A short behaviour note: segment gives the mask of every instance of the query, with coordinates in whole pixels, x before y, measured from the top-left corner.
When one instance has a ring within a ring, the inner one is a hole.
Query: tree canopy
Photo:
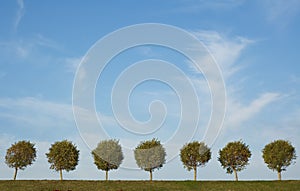
[[[115,169],[119,169],[118,168],[121,164],[123,159],[124,159],[121,146],[120,147],[119,141],[115,140],[104,140],[99,143],[97,147],[92,152],[93,157],[94,159],[94,163],[97,167],[98,169],[106,171],[106,180],[108,180],[108,171]]]
[[[274,170],[277,171],[278,175],[278,179],[281,180],[281,172],[286,170],[287,167],[292,164],[293,160],[297,159],[296,158],[296,153],[295,149],[291,144],[290,142],[283,140],[276,140],[266,145],[262,151],[263,155],[262,156],[264,160],[264,161],[270,169],[274,171]]]
[[[251,151],[249,150],[249,146],[244,143],[241,141],[236,141],[234,142],[229,142],[223,149],[219,150],[219,155],[218,160],[223,168],[226,169],[227,173],[231,174],[234,172],[236,182],[238,180],[237,171],[240,171],[244,169],[249,163],[249,159],[251,156]]]
[[[5,161],[7,165],[11,168],[15,168],[14,178],[12,179],[16,180],[17,174],[17,172],[20,168],[20,170],[24,170],[27,166],[33,164],[36,158],[36,150],[34,146],[34,144],[29,141],[19,141],[19,142],[12,144],[12,146],[8,149],[5,157]]]
[[[201,166],[205,166],[205,165],[211,158],[211,152],[209,148],[202,142],[195,141],[187,144],[186,144],[181,148],[180,153],[180,157],[183,164],[185,168],[189,171],[193,169],[194,171],[194,180],[198,179],[197,178],[197,167]]]
[[[62,174],[62,170],[68,171],[75,170],[77,165],[78,165],[79,151],[75,145],[71,142],[66,140],[64,140],[60,142],[56,142],[50,146],[48,154],[47,152],[46,155],[48,159],[48,162],[51,164],[50,169],[53,169],[60,172],[60,177],[61,181],[63,179]]]
[[[157,139],[153,139],[146,141],[142,142],[136,147],[134,151],[134,155],[137,165],[142,169],[150,172],[150,181],[152,181],[152,173],[155,169],[159,169],[165,164],[165,160],[166,154],[164,147],[161,144]]]

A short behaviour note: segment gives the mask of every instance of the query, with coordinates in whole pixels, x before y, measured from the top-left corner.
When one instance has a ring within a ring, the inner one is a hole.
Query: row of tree
[[[289,141],[281,140],[276,140],[266,145],[262,151],[262,156],[269,169],[278,172],[278,179],[281,180],[281,172],[286,170],[289,165],[295,162],[296,156],[295,149]],[[160,141],[156,139],[141,142],[134,150],[134,155],[137,165],[142,169],[149,172],[150,176],[150,181],[152,181],[152,174],[155,169],[160,169],[166,163],[166,151]],[[218,160],[223,168],[230,174],[234,173],[235,180],[238,180],[237,172],[245,169],[248,164],[251,156],[251,152],[248,145],[241,141],[229,142],[223,149],[219,150]],[[63,180],[62,171],[67,171],[75,170],[78,163],[79,155],[79,151],[73,143],[66,140],[52,144],[46,156],[50,165],[50,169],[54,169],[60,173],[60,179]],[[94,159],[94,163],[98,169],[106,172],[106,180],[108,180],[108,171],[119,168],[124,158],[122,148],[118,140],[102,140],[91,153]],[[36,149],[34,144],[29,141],[20,141],[15,143],[8,149],[5,157],[5,161],[8,166],[15,169],[14,180],[16,180],[18,170],[23,170],[30,165],[36,160]],[[203,142],[194,141],[183,146],[180,151],[180,158],[184,166],[189,171],[194,170],[194,180],[197,180],[197,168],[205,166],[207,162],[211,159],[211,149]]]

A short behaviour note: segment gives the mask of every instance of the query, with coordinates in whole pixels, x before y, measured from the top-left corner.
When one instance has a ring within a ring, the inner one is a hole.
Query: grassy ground
[[[0,181],[0,191],[69,191],[196,191],[194,190],[201,191],[300,191],[300,181],[284,181],[280,182],[276,181],[241,181],[237,182],[229,181],[200,181],[195,182],[191,181],[156,181],[152,182],[144,181],[107,181],[109,182],[101,181],[83,181],[69,180],[65,181],[41,180],[26,180],[8,181]]]

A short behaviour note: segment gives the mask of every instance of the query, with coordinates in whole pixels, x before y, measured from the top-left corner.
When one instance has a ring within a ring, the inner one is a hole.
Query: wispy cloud
[[[73,123],[72,108],[69,104],[63,104],[47,101],[32,97],[25,97],[23,98],[15,98],[17,99],[9,98],[0,98],[0,116],[3,120],[5,118],[10,120],[15,123],[29,126],[35,128],[47,127],[51,127],[55,126],[59,124],[65,127]]]
[[[244,0],[219,0],[215,1],[195,0],[181,0],[183,1],[179,1],[179,6],[172,11],[172,12],[189,13],[199,12],[199,10],[219,10],[217,11],[224,10],[230,10],[239,6],[242,4],[243,4]]]
[[[69,58],[65,58],[61,61],[66,65],[66,68],[67,72],[74,73],[75,73],[79,65],[80,64],[83,57],[67,57]]]
[[[17,0],[18,9],[16,15],[14,23],[14,30],[17,31],[17,29],[21,21],[23,16],[24,16],[24,8],[25,10],[24,1],[22,0]]]
[[[5,56],[9,56],[11,58],[15,58],[24,59],[29,58],[36,59],[41,56],[42,52],[41,49],[50,49],[58,51],[62,51],[63,49],[62,45],[61,45],[55,41],[44,36],[40,34],[36,34],[31,38],[27,38],[25,39],[21,38],[8,41],[4,42],[0,42],[0,49],[5,53],[1,53]],[[37,52],[40,55],[36,55]]]
[[[274,118],[274,121],[273,121],[268,124],[259,124],[260,126],[260,131],[257,132],[257,136],[264,137],[264,139],[259,141],[262,145],[270,142],[276,140],[281,139],[290,141],[295,148],[296,148],[296,152],[299,153],[300,151],[300,141],[299,137],[300,131],[299,127],[300,125],[300,109],[295,109],[297,110],[291,110],[285,113],[285,112],[280,113],[280,117]],[[299,166],[299,162],[295,164]],[[298,169],[300,168],[295,168]]]
[[[283,0],[265,0],[264,3],[264,7],[266,11],[266,18],[269,22],[273,23],[282,27],[284,27],[289,24],[294,17],[300,12],[300,1],[296,0],[291,0],[287,1]]]
[[[242,37],[230,37],[219,33],[215,31],[197,31],[192,33],[201,40],[207,47],[217,63],[218,64],[223,75],[226,86],[227,95],[226,102],[226,106],[227,110],[224,122],[225,131],[232,128],[238,128],[241,124],[246,123],[253,118],[272,103],[276,102],[282,97],[281,94],[267,91],[249,101],[249,98],[240,97],[238,92],[244,91],[241,85],[244,79],[235,77],[242,71],[245,66],[238,62],[239,59],[248,46],[255,43],[255,41]],[[207,97],[201,95],[204,93],[209,94],[211,93],[209,88],[203,88],[207,82],[205,79],[200,79],[196,77],[192,81],[201,89],[200,94],[203,102],[207,103],[212,101]],[[190,63],[193,72],[200,72]],[[218,85],[212,82],[213,88],[218,89]],[[207,70],[213,73],[212,69],[208,64]],[[204,60],[198,60],[199,64],[205,62],[205,58]],[[224,106],[222,104],[216,108]],[[220,105],[217,101],[215,104]]]
[[[61,53],[65,52],[64,46],[56,41],[45,36],[41,34],[36,34],[29,38],[21,38],[8,41],[0,42],[0,57],[8,63],[16,64],[21,63],[36,65],[45,64],[45,65],[49,64],[54,65],[52,64],[57,64],[67,73],[72,73],[72,75],[75,73],[83,57],[77,56],[68,56],[64,54],[61,57]],[[0,73],[0,77],[5,74]],[[60,53],[58,57],[56,53]]]
[[[241,55],[243,50],[248,46],[253,43],[254,43],[254,41],[243,37],[236,37],[230,38],[215,31],[209,31],[199,30],[201,31],[196,31],[192,32],[197,38],[205,44],[221,69],[224,76],[222,77],[228,78],[233,75],[242,67],[241,65],[237,65],[236,61]]]
[[[63,137],[66,132],[70,135],[78,133],[75,122],[73,114],[73,109],[72,104],[51,101],[35,97],[21,97],[19,98],[0,98],[0,120],[4,123],[2,134],[5,133],[10,133],[18,129],[26,132],[30,132],[45,136],[50,139],[56,136]],[[82,116],[83,121],[88,127],[81,129],[81,133],[89,133],[97,131],[97,128],[99,128],[99,121],[92,120],[91,116],[94,115],[94,111],[88,111],[82,108],[76,108],[86,111],[81,113],[87,114],[84,116]],[[102,125],[109,128],[117,125],[117,124],[113,117],[106,115],[101,112],[96,113],[101,121]],[[90,141],[96,141],[99,139],[99,135],[94,136],[96,139]],[[6,128],[5,124],[11,124],[10,128]],[[57,128],[57,131],[53,131],[53,128]]]
[[[62,50],[62,46],[57,42],[44,36],[41,34],[36,34],[33,40],[33,43],[37,45],[42,47],[46,47],[57,50]]]
[[[252,118],[257,114],[264,108],[270,104],[280,99],[281,95],[277,93],[265,93],[260,96],[252,101],[251,102],[251,103],[247,105],[245,104],[241,104],[241,100],[228,100],[228,108],[227,119],[225,122],[225,126],[228,128],[234,128],[238,127],[243,123]]]

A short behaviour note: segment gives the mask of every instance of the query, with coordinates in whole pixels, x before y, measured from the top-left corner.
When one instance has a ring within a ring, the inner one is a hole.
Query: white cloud
[[[72,106],[69,104],[54,102],[36,98],[29,97],[25,98],[19,98],[15,99],[11,98],[0,98],[0,118],[8,118],[13,121],[17,121],[21,123],[27,123],[36,127],[42,126],[46,124],[50,129],[59,124],[64,124],[69,127],[73,125]],[[202,40],[204,40],[206,44],[214,56],[220,66],[222,71],[225,75],[225,80],[232,78],[239,71],[241,66],[236,64],[243,51],[253,41],[243,38],[229,38],[213,31],[198,31],[196,35]],[[232,92],[229,92],[227,102],[228,110],[226,127],[237,127],[242,124],[253,118],[266,107],[280,98],[280,94],[276,93],[264,93],[245,104],[245,100]],[[99,172],[93,165],[90,155],[90,151],[79,137],[72,137],[76,142],[80,144],[81,155],[80,164],[75,172],[66,174],[66,177],[73,178],[81,178],[86,179],[98,177]],[[44,153],[48,148],[51,142],[43,142],[40,136],[37,144],[42,154],[40,155],[41,161],[29,172],[33,174],[25,177],[39,178],[43,177],[48,178],[54,177],[55,179],[59,176],[54,172],[49,173],[48,165],[44,157]],[[85,117],[87,129],[81,133],[86,133],[85,138],[96,144],[101,137],[94,132],[94,128],[98,127],[95,121],[89,122],[88,115]],[[115,126],[116,122],[113,117],[104,115],[98,113],[103,123],[108,126]],[[168,173],[162,169],[162,178],[167,177],[173,178],[172,174],[179,169],[177,160]],[[74,69],[80,61],[78,57],[62,59],[67,66],[74,66]],[[177,152],[181,145],[181,141],[177,144],[167,148],[169,152]],[[134,165],[132,153],[128,151],[128,165]],[[220,170],[224,175],[219,177],[223,178],[226,173],[217,168],[220,165],[214,162],[216,170],[213,171],[218,174]],[[129,172],[124,170],[122,175],[125,179],[128,177],[133,177],[140,178],[135,175],[125,175]],[[204,80],[195,79],[194,82],[198,83],[200,88],[203,86]],[[227,84],[227,88],[237,90],[236,84]],[[124,139],[125,144],[132,146],[136,145],[135,140],[130,140],[133,142],[128,142]],[[199,104],[205,103],[209,97],[202,96]],[[48,40],[41,40],[40,47]],[[217,176],[213,173],[209,176],[213,179]],[[40,171],[44,171],[48,172],[40,176]],[[186,172],[182,168],[180,172]],[[207,172],[211,170],[202,169]],[[151,92],[146,92],[146,94],[151,94]],[[86,114],[91,114],[87,110]],[[61,133],[61,128],[57,133]],[[70,137],[70,133],[65,136]],[[169,96],[167,93],[163,96]],[[157,177],[160,177],[159,171]],[[82,73],[83,76],[87,74]],[[279,133],[272,131],[276,134]],[[206,92],[206,90],[200,93]],[[201,112],[207,112],[202,110]],[[144,176],[147,178],[147,174]],[[115,177],[118,178],[117,174]],[[170,149],[175,149],[171,151]]]
[[[24,4],[24,1],[22,0],[17,0],[18,8],[16,15],[16,16],[14,24],[14,30],[16,31],[18,27],[20,22],[21,22],[21,20],[24,15],[24,6],[25,8]]]
[[[296,145],[296,149],[300,149],[300,142],[299,138],[300,130],[299,128],[300,124],[300,117],[299,119],[300,113],[300,109],[295,109],[297,110],[288,110],[282,113],[279,113],[279,117],[274,118],[274,120],[273,120],[267,124],[260,124],[261,128],[259,134],[264,137],[266,138],[264,139],[265,143],[267,143],[274,140],[278,139],[282,139],[291,141],[292,143]]]
[[[10,60],[14,59],[14,60],[18,59],[23,60],[27,59],[34,63],[38,62],[41,63],[40,59],[41,61],[42,59],[44,63],[46,61],[44,60],[49,60],[49,54],[46,55],[40,50],[45,48],[50,49],[58,51],[62,51],[63,47],[58,43],[53,40],[46,37],[40,34],[36,34],[31,38],[27,38],[25,39],[21,38],[4,42],[0,42],[0,46],[2,53],[3,57],[9,57]]]
[[[58,179],[59,174],[53,170],[49,169],[49,164],[45,155],[52,143],[64,139],[68,139],[77,145],[80,152],[80,159],[79,164],[76,170],[68,173],[64,172],[64,177],[67,179],[94,179],[98,179],[99,172],[93,164],[92,158],[90,154],[92,147],[90,149],[85,141],[89,141],[95,143],[95,145],[101,140],[101,136],[96,134],[94,130],[98,127],[98,123],[94,124],[89,123],[89,116],[85,116],[88,127],[81,132],[80,135],[75,125],[72,110],[72,105],[70,104],[56,102],[33,97],[24,97],[22,98],[0,98],[0,120],[3,122],[1,127],[2,131],[0,135],[0,149],[1,153],[5,153],[7,148],[13,143],[21,139],[25,139],[21,132],[29,132],[29,135],[25,138],[36,144],[37,152],[38,153],[36,162],[31,166],[27,168],[23,171],[19,171],[18,176],[19,179]],[[13,174],[13,169],[8,168],[6,165],[1,165],[0,168],[1,172],[0,179],[10,179]],[[106,126],[113,124],[112,118],[108,116],[98,113],[102,123]],[[6,128],[4,120],[17,124],[15,125],[24,129],[22,131],[15,131],[13,126]],[[88,136],[83,135],[89,130],[92,130]],[[1,157],[0,162],[4,163],[4,157]],[[36,131],[41,132],[41,134],[36,135]],[[81,139],[86,137],[88,140]]]
[[[67,70],[67,72],[74,73],[76,72],[79,65],[81,63],[82,57],[67,57],[69,58],[64,58],[62,62],[64,62],[66,66]]]
[[[55,41],[46,37],[41,34],[36,34],[33,40],[32,41],[33,43],[31,44],[36,44],[37,46],[51,48],[51,49],[60,50],[62,49],[61,45]]]
[[[252,118],[257,114],[265,107],[269,104],[276,101],[280,98],[280,94],[276,93],[264,93],[259,97],[253,100],[249,105],[241,104],[241,100],[228,100],[228,106],[227,119],[224,125],[228,128],[235,128],[237,127],[248,120]]]
[[[82,57],[80,56],[57,56],[54,52],[64,53],[64,49],[63,45],[51,39],[46,37],[41,34],[37,34],[32,37],[24,39],[22,38],[8,41],[4,42],[0,42],[0,54],[4,62],[16,65],[19,64],[24,64],[34,66],[42,65],[47,66],[57,65],[57,68],[61,71],[68,73],[69,77],[75,73],[81,61]],[[6,72],[0,72],[0,79]]]
[[[236,78],[236,75],[242,70],[244,66],[237,62],[243,52],[250,44],[255,42],[252,40],[241,37],[228,37],[214,31],[198,31],[192,33],[197,37],[205,44],[216,61],[223,75],[223,79],[226,85],[226,115],[223,126],[227,128],[222,132],[226,134],[226,130],[239,127],[241,124],[246,123],[251,119],[255,118],[258,113],[259,113],[270,104],[278,100],[282,96],[278,93],[268,92],[263,93],[258,97],[246,102],[250,98],[239,97],[239,93],[243,91],[242,84],[245,82],[240,78]],[[215,96],[220,97],[221,90],[217,75],[214,75],[215,69],[207,63],[204,69],[208,74],[213,76],[208,88],[206,79],[199,79],[196,77],[192,79],[199,92],[201,99],[200,105],[203,103],[210,103],[209,105],[215,104],[218,108],[225,106],[219,101],[212,103],[209,96],[203,96],[203,94],[211,94],[210,90],[214,89],[218,90]],[[209,137],[214,137],[219,133],[216,131],[207,131],[206,135]],[[210,59],[206,58],[199,58],[198,63],[202,63]],[[195,73],[200,73],[195,66],[189,63]],[[207,112],[210,110],[206,110],[203,112]]]
[[[5,118],[21,124],[27,123],[35,127],[39,127],[43,126],[52,127],[57,126],[58,124],[62,125],[66,127],[74,127],[74,120],[72,106],[71,104],[61,103],[45,100],[39,98],[31,97],[23,97],[21,98],[0,98],[0,118],[4,119]],[[114,118],[100,113],[96,113],[104,126],[113,126],[117,124]],[[92,129],[99,124],[97,120],[97,124],[90,124],[90,117],[92,114],[92,112],[86,111],[83,117],[87,125],[91,126]],[[78,109],[86,110],[82,108]]]
[[[201,41],[202,41],[207,48],[211,55],[222,70],[222,73],[225,78],[226,79],[235,74],[235,72],[239,71],[239,70],[241,66],[237,66],[236,62],[242,53],[242,52],[246,47],[252,43],[254,43],[254,41],[246,38],[240,37],[229,38],[215,31],[202,31],[191,32]]]
[[[37,98],[31,97],[25,97],[21,98],[0,98],[0,119],[2,122],[2,134],[12,134],[16,136],[16,138],[28,138],[33,139],[39,137],[39,140],[50,140],[61,139],[78,133],[77,129],[75,125],[72,113],[72,106],[68,104],[60,103],[53,102]]]
[[[211,110],[205,110],[204,112],[210,112],[211,118],[208,124],[207,129],[204,135],[204,140],[207,144],[211,145],[215,141],[217,136],[220,132],[223,121],[225,116],[226,108],[228,109],[230,106],[226,103],[231,96],[235,97],[235,95],[228,95],[227,90],[228,92],[228,87],[235,85],[233,84],[228,84],[229,79],[233,77],[236,72],[240,70],[236,66],[236,62],[240,56],[242,52],[246,47],[252,41],[241,37],[229,38],[217,32],[213,31],[195,31],[197,32],[192,32],[198,39],[204,43],[210,53],[203,56],[199,56],[196,62],[197,66],[192,65],[191,68],[194,68],[194,72],[199,74],[203,73],[206,79],[200,79],[194,78],[193,80],[194,84],[198,84],[201,90],[200,92],[208,92],[211,97],[207,96],[205,101],[200,93],[203,101],[199,103],[210,103]],[[208,87],[204,87],[200,85],[207,81]],[[200,73],[196,67],[202,68]],[[224,82],[225,88],[223,85]]]
[[[296,0],[288,0],[290,1],[282,0],[265,0],[264,2],[263,0],[264,7],[266,11],[266,20],[277,25],[281,27],[283,27],[290,23],[294,18],[298,13],[299,15],[300,7],[300,1]]]
[[[11,116],[14,120],[21,119],[32,124],[40,125],[42,124],[36,124],[37,116],[42,115],[46,116],[52,119],[56,119],[51,123],[57,123],[57,120],[61,120],[69,122],[73,120],[72,113],[72,108],[70,105],[66,104],[61,104],[53,102],[43,100],[32,97],[26,97],[22,98],[19,98],[15,99],[9,98],[1,98],[0,101],[0,108],[4,109],[2,108],[8,109],[4,112],[3,110],[0,114],[1,116],[5,116],[5,114],[11,114]],[[19,114],[19,116],[17,115],[15,114]]]

